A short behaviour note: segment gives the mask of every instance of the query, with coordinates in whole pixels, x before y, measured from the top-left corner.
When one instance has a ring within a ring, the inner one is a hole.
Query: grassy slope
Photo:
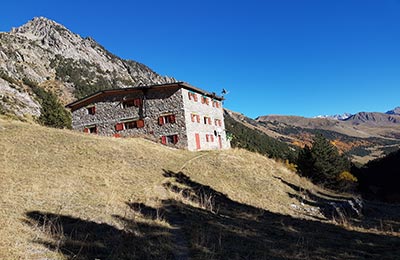
[[[102,259],[163,258],[186,257],[202,259],[206,258],[325,259],[361,259],[365,257],[377,258],[384,255],[389,259],[394,259],[399,255],[400,241],[397,222],[390,219],[399,212],[397,207],[391,207],[392,217],[384,218],[378,231],[374,221],[383,219],[381,214],[370,219],[363,219],[358,226],[340,225],[330,219],[330,215],[319,209],[331,201],[342,200],[336,195],[319,189],[272,160],[256,154],[241,150],[196,153],[168,148],[139,138],[117,139],[86,135],[65,130],[55,130],[31,124],[0,119],[0,259],[38,259],[49,258]],[[380,205],[372,205],[369,210],[375,214],[378,210],[382,211]]]

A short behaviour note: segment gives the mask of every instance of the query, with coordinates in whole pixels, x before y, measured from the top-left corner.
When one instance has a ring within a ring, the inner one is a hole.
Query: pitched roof
[[[193,86],[185,82],[174,82],[176,83],[159,84],[143,86],[125,88],[111,89],[104,90],[96,92],[90,95],[66,105],[67,108],[73,109],[79,106],[84,103],[89,103],[96,98],[103,97],[101,96],[109,95],[133,92],[146,90],[153,89],[158,89],[174,87],[177,88],[184,88],[188,90],[193,91],[212,98],[222,101],[224,98],[213,93],[208,92],[199,88]]]

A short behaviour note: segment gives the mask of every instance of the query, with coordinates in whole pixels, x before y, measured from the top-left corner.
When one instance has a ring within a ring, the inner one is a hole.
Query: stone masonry
[[[67,105],[72,111],[72,126],[74,130],[108,136],[121,137],[140,136],[155,140],[164,144],[193,151],[197,150],[230,149],[230,144],[226,137],[223,114],[222,98],[215,95],[181,82],[168,84],[131,88],[107,90],[96,93]]]

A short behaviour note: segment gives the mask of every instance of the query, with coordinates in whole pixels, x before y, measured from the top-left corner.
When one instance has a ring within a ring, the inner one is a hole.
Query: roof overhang
[[[142,86],[132,87],[126,88],[110,89],[99,91],[92,94],[81,99],[75,101],[66,105],[65,107],[70,109],[75,110],[79,107],[86,106],[84,105],[89,104],[99,98],[104,96],[108,96],[126,94],[137,92],[142,92],[146,90],[155,90],[169,88],[183,88],[209,97],[220,101],[224,100],[224,98],[213,93],[208,92],[199,88],[197,88],[185,82],[176,82],[174,83],[161,84]]]

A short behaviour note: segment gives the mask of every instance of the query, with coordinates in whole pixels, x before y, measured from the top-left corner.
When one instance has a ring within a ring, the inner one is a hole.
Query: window
[[[203,120],[204,124],[206,124],[211,125],[212,123],[211,118],[206,116],[204,116],[204,122]]]
[[[133,121],[128,121],[120,123],[118,123],[115,125],[115,129],[116,131],[120,131],[130,129],[143,128],[144,126],[144,120],[131,120]]]
[[[214,135],[212,134],[206,134],[206,142],[214,142]]]
[[[174,144],[178,143],[178,139],[179,139],[177,134],[174,135],[162,136],[161,139],[162,144]]]
[[[219,101],[215,100],[213,100],[212,105],[214,107],[219,108],[220,106],[220,105]]]
[[[160,116],[158,120],[159,125],[161,126],[165,124],[170,123],[172,124],[176,122],[176,118],[175,115],[166,115],[164,116]]]
[[[95,110],[96,110],[95,106],[90,106],[92,107],[87,107],[87,110],[88,114],[93,115],[95,114]]]
[[[194,122],[200,123],[200,115],[195,114],[191,114],[191,121]]]
[[[137,128],[137,124],[136,121],[133,121],[129,122],[125,122],[124,125],[125,129],[132,129]]]
[[[193,92],[188,92],[188,96],[189,100],[192,100],[196,102],[198,101],[197,94]]]
[[[219,119],[215,119],[215,125],[221,127],[222,125],[222,121]]]
[[[142,99],[138,98],[134,99],[132,99],[126,100],[122,102],[122,106],[123,108],[136,107],[142,107]]]
[[[84,132],[87,133],[97,134],[97,126],[88,126],[84,128]]]
[[[201,98],[201,102],[202,104],[206,104],[209,105],[209,98],[205,96],[202,96]]]

